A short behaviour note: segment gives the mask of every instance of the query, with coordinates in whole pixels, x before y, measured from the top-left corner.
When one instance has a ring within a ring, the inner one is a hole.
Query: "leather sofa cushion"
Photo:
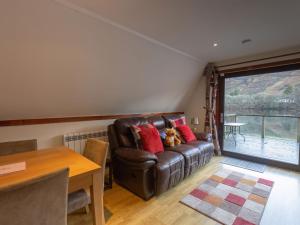
[[[199,166],[199,162],[202,154],[199,148],[185,144],[181,144],[173,147],[166,148],[166,151],[173,151],[179,153],[183,155],[185,160],[185,168],[184,175],[185,177],[189,175],[195,171]]]
[[[184,176],[184,160],[183,156],[179,153],[174,152],[170,151],[164,151],[164,152],[156,154],[157,158],[158,158],[158,162],[156,166],[156,194],[158,195],[175,186],[181,181],[183,180]]]
[[[149,123],[154,125],[158,130],[162,130],[166,127],[165,124],[165,120],[160,116],[151,116],[153,117],[148,117],[147,119]]]
[[[213,143],[202,141],[196,140],[198,141],[193,141],[188,143],[188,145],[190,145],[196,147],[201,150],[209,150],[214,151],[214,147]]]
[[[123,160],[135,162],[142,162],[149,161],[153,160],[153,161],[157,162],[157,157],[156,155],[149,152],[144,151],[130,148],[120,148],[115,151],[115,155],[118,157],[122,158]]]
[[[136,146],[133,135],[131,131],[130,127],[134,125],[134,126],[138,126],[143,125],[148,123],[148,120],[142,117],[135,117],[131,118],[125,118],[119,119],[114,122],[115,127],[119,142],[119,145],[122,147],[136,147]]]
[[[169,167],[169,165],[175,164],[177,162],[183,160],[183,158],[181,154],[174,152],[168,151],[164,151],[164,152],[156,154],[157,158],[157,168],[162,168]]]
[[[197,147],[195,147],[191,145],[185,144],[180,144],[182,145],[178,145],[173,147],[169,147],[164,150],[167,151],[174,151],[182,154],[186,156],[191,156],[197,154],[199,154],[199,148]]]
[[[164,115],[163,118],[165,119],[166,127],[172,127],[172,125],[171,121],[179,120],[186,121],[186,118],[184,114],[173,114],[169,115]]]

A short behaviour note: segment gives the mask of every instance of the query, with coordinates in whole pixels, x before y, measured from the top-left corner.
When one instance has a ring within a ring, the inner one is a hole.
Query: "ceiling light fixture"
[[[215,42],[214,44],[213,42],[213,47],[217,47],[218,45],[219,44]]]

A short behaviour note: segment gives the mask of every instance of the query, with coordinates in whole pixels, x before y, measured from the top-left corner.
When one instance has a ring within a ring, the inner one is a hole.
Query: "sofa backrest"
[[[153,117],[148,117],[147,119],[149,123],[153,124],[158,130],[161,130],[165,128],[166,127],[165,125],[165,121],[163,117],[159,116],[151,116]]]
[[[125,147],[136,147],[135,143],[134,138],[131,131],[130,126],[134,126],[133,125],[137,126],[145,124],[149,123],[148,122],[148,120],[146,118],[142,117],[134,117],[130,118],[125,118],[117,119],[114,123],[114,125],[119,143],[120,146]]]
[[[162,130],[166,127],[171,127],[169,120],[173,120],[182,118],[186,118],[183,114],[179,115],[175,114],[170,114],[172,115],[159,116],[141,117],[123,118],[115,120],[114,125],[115,134],[117,137],[118,142],[119,146],[123,147],[136,148],[136,144],[133,137],[130,127],[134,125],[137,126],[149,123],[154,125],[158,130]]]
[[[165,121],[166,127],[172,127],[171,122],[170,124],[170,120],[185,119],[186,119],[185,115],[183,114],[171,114],[169,115],[164,115],[163,117]]]

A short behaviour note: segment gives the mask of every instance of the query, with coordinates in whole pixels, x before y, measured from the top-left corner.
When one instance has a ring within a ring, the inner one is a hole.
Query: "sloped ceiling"
[[[283,48],[300,44],[299,15],[300,1],[283,1],[200,0],[42,0],[10,0],[0,2],[0,107],[0,120],[7,119],[105,114],[172,111],[185,109],[196,86],[201,87],[200,77],[205,64],[210,61],[224,60],[245,55]],[[254,41],[246,45],[241,45],[241,39],[250,38]],[[212,47],[214,42],[220,43],[216,49]]]
[[[11,119],[85,115],[154,112],[164,112],[184,109],[186,102],[198,81],[205,62],[199,62],[183,55],[107,23],[59,4],[52,0],[11,0],[9,1],[0,1],[0,114],[0,120]]]
[[[99,14],[116,22],[164,43],[175,48],[204,61],[217,61],[290,47],[300,44],[300,31],[299,27],[300,15],[299,11],[300,7],[300,0],[253,0],[249,1],[235,0],[120,0],[68,0],[79,6]],[[251,43],[242,45],[241,41],[248,38],[253,39]],[[220,43],[216,49],[212,47],[214,42]]]

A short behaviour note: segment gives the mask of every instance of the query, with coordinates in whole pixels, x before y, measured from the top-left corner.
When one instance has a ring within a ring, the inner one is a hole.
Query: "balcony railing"
[[[243,133],[247,134],[251,134],[260,135],[263,140],[266,137],[274,137],[290,139],[296,139],[299,144],[300,140],[300,117],[294,116],[272,115],[257,115],[253,114],[249,115],[243,114],[225,114],[224,119],[226,123],[233,122],[240,122],[247,123],[247,125],[242,127]]]

